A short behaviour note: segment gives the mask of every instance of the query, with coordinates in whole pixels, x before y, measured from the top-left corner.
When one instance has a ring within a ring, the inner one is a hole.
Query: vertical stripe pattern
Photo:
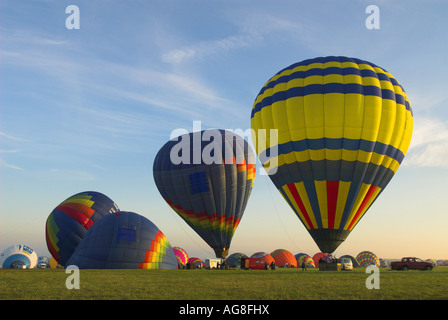
[[[392,178],[404,158],[411,140],[413,124],[412,110],[406,93],[400,84],[389,72],[369,62],[353,58],[341,57],[320,57],[296,63],[278,72],[263,86],[255,100],[251,115],[254,143],[259,159],[268,172],[272,181],[310,233],[322,251],[332,253],[348,235]],[[269,132],[276,130],[277,134],[262,134],[261,130]]]

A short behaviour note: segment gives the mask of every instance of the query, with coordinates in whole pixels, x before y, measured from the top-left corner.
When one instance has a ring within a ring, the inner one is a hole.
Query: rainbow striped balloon
[[[88,229],[97,221],[104,216],[119,211],[117,205],[109,198],[101,193],[93,191],[89,191],[76,194],[70,197],[58,205],[50,214],[46,222],[46,239],[47,247],[51,254],[58,263],[65,266],[78,245],[83,239]]]

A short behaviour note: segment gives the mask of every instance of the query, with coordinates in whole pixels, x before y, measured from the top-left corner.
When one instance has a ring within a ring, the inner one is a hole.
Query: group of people
[[[266,261],[265,264],[265,270],[272,269],[270,270],[275,270],[275,263],[273,260],[269,265]]]

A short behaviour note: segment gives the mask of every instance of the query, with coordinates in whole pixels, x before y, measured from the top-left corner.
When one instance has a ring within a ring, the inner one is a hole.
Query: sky
[[[40,255],[49,255],[45,239],[45,222],[49,214],[61,201],[78,192],[92,190],[104,193],[116,202],[120,209],[141,214],[158,226],[172,245],[184,248],[190,257],[213,258],[214,252],[163,200],[154,183],[152,169],[154,156],[177,128],[192,132],[194,127],[249,130],[251,109],[258,93],[267,80],[280,70],[296,62],[320,56],[339,55],[360,58],[381,66],[392,74],[406,90],[413,109],[414,129],[410,148],[401,166],[388,186],[345,241],[335,252],[336,256],[369,250],[386,259],[411,255],[426,259],[448,259],[448,212],[447,208],[448,174],[448,26],[446,1],[250,1],[75,1],[28,1],[0,0],[0,250],[17,243],[29,245]],[[267,176],[257,171],[254,186],[242,220],[233,238],[229,253],[242,252],[248,255],[260,251],[268,252],[281,248],[296,253],[303,252],[312,255],[320,250]],[[366,10],[369,5],[375,5],[379,11],[378,29],[367,28],[366,22],[373,12]],[[79,10],[79,20],[73,20],[72,11],[65,9],[74,4]]]

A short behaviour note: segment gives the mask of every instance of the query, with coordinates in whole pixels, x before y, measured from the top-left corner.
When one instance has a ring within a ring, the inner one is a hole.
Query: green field
[[[80,289],[66,289],[66,280],[72,274],[66,273],[64,269],[34,269],[26,270],[0,269],[0,300],[107,300],[111,299],[118,300],[249,300],[327,300],[342,299],[351,300],[428,299],[448,299],[448,267],[438,267],[431,271],[392,271],[388,269],[380,269],[380,289],[366,289],[366,280],[369,276],[363,268],[342,272],[326,272],[310,269],[306,273],[300,269],[254,270],[132,270],[80,270]]]

